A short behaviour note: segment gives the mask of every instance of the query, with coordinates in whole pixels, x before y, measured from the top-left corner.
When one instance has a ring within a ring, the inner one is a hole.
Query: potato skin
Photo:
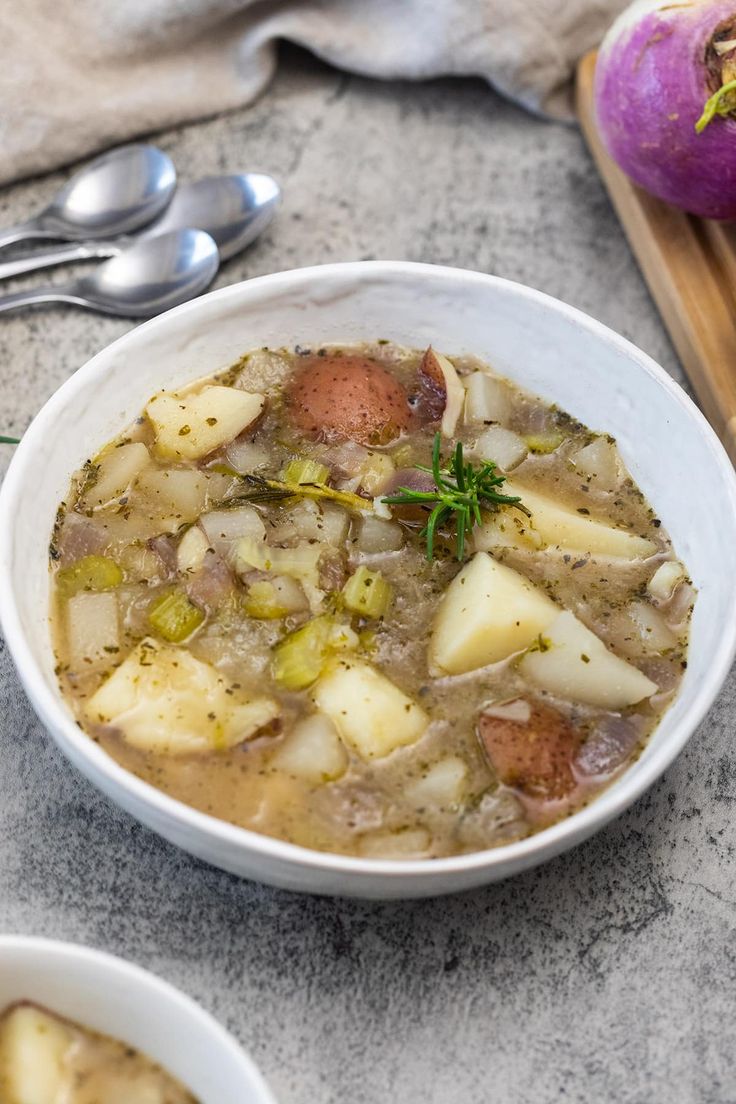
[[[550,706],[538,703],[530,703],[529,721],[521,722],[482,713],[478,722],[479,737],[494,770],[503,783],[538,801],[557,801],[570,795],[578,786],[571,766],[584,737],[560,712]]]
[[[412,416],[405,389],[386,368],[369,357],[356,355],[305,356],[289,383],[285,395],[288,413],[293,426],[309,437],[321,440],[349,439],[364,445],[386,445],[410,427]]]

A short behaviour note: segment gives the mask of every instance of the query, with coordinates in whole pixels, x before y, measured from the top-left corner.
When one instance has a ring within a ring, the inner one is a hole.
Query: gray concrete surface
[[[7,654],[0,650],[0,929],[78,940],[122,954],[160,973],[201,1001],[248,1046],[283,1104],[657,1104],[723,1104],[736,1100],[733,1060],[733,999],[736,976],[736,769],[731,748],[736,690],[734,678],[680,760],[637,806],[584,846],[534,872],[464,897],[388,905],[304,898],[237,881],[176,851],[109,805],[59,756],[25,702]],[[252,109],[159,136],[184,175],[248,167],[270,170],[282,180],[287,200],[277,224],[249,254],[226,266],[219,283],[307,263],[356,258],[406,258],[472,267],[525,281],[574,303],[635,340],[679,378],[676,360],[576,130],[530,118],[474,82],[381,86],[335,74],[299,55],[290,55],[274,88]],[[81,363],[128,327],[126,323],[54,308],[3,319],[0,328],[0,430],[21,430],[49,394]],[[19,185],[0,194],[0,222],[21,218],[51,194],[60,176]]]

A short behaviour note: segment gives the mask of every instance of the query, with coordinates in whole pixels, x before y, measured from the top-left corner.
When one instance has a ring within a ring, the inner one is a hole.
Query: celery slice
[[[285,482],[299,485],[308,484],[325,484],[330,475],[330,469],[325,465],[310,458],[299,458],[291,461],[286,465],[282,473],[282,477]]]
[[[548,433],[530,434],[524,436],[524,440],[529,450],[535,454],[548,454],[556,450],[562,443],[565,439],[564,434],[554,431]]]
[[[248,616],[261,620],[278,619],[282,618],[293,612],[291,608],[283,603],[273,583],[267,580],[259,580],[250,584],[244,603],[244,610]]]
[[[325,616],[313,619],[301,628],[286,636],[274,649],[272,667],[272,674],[276,683],[284,689],[294,691],[306,688],[319,678],[327,658],[333,619]]]
[[[281,688],[293,691],[305,689],[319,678],[331,656],[337,652],[356,649],[358,645],[358,638],[349,625],[342,624],[329,615],[323,615],[315,618],[299,629],[283,638],[273,649],[272,674],[275,681]]]
[[[364,566],[360,566],[347,581],[342,591],[343,600],[345,605],[348,609],[365,617],[372,618],[380,618],[385,615],[392,599],[393,589],[380,573],[371,571]]]
[[[161,638],[170,643],[180,643],[187,639],[201,625],[205,618],[204,612],[190,601],[185,592],[177,587],[160,595],[151,604],[148,611],[149,623]]]
[[[69,599],[81,591],[106,591],[116,588],[123,581],[123,573],[117,563],[109,557],[97,555],[89,555],[58,571],[56,578],[57,591],[61,597]]]

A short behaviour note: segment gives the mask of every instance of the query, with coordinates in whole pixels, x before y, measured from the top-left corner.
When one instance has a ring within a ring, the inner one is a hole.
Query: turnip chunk
[[[628,612],[639,632],[647,651],[661,653],[675,647],[678,643],[677,636],[669,627],[663,616],[651,605],[643,601],[634,601],[629,605]]]
[[[257,542],[264,542],[266,538],[265,525],[261,516],[253,506],[247,505],[241,507],[207,512],[200,519],[200,523],[210,545],[227,559],[234,550],[235,543],[243,538]]]
[[[448,756],[429,767],[423,776],[405,788],[405,795],[412,804],[418,807],[431,806],[447,809],[457,806],[461,802],[465,792],[468,769],[466,763],[458,756]]]
[[[484,372],[473,372],[463,380],[466,392],[464,418],[466,422],[489,423],[493,422],[503,424],[508,421],[512,410],[512,399],[508,385],[503,381]]]
[[[118,603],[116,595],[111,592],[81,592],[68,600],[66,612],[67,637],[70,661],[73,667],[85,670],[93,670],[111,666],[120,645]]]
[[[154,396],[149,402],[145,411],[156,433],[155,449],[159,456],[177,460],[196,460],[227,444],[241,433],[259,417],[265,404],[265,396],[214,384],[192,394],[162,393]]]
[[[184,535],[179,543],[176,556],[177,570],[181,573],[195,573],[202,567],[209,548],[210,544],[203,530],[197,526],[192,526]]]
[[[198,659],[185,649],[158,643],[150,637],[140,642],[124,661],[86,703],[85,713],[89,721],[112,725],[119,729],[127,742],[142,750],[161,754],[176,755],[226,750],[248,739],[279,715],[279,704],[266,697],[250,698],[229,683],[214,667]]]
[[[151,462],[149,452],[145,445],[139,442],[131,442],[114,448],[100,459],[97,465],[97,474],[94,483],[84,495],[83,500],[85,507],[93,509],[101,507],[123,496],[133,481]]]
[[[497,562],[485,552],[478,552],[453,580],[440,602],[431,636],[428,659],[431,673],[435,675],[456,675],[503,660],[512,654],[528,647],[539,634],[545,632],[559,614],[559,608],[527,579],[511,568]]]
[[[428,718],[422,709],[382,674],[366,663],[352,660],[335,661],[312,689],[313,700],[319,709],[333,720],[343,740],[365,759],[382,758],[400,747],[416,742],[428,726]]]
[[[569,611],[562,611],[545,631],[543,637],[543,648],[529,651],[519,663],[519,671],[537,686],[555,696],[611,710],[617,710],[636,703],[654,694],[658,688],[654,683],[635,667],[607,650],[603,643]]]
[[[427,829],[421,827],[404,829],[393,832],[375,832],[364,835],[360,840],[359,849],[360,855],[365,858],[393,860],[398,861],[424,857],[429,851],[431,844],[431,837]]]
[[[524,439],[512,431],[500,426],[491,426],[482,433],[476,441],[473,451],[484,460],[491,461],[503,471],[510,471],[521,463],[528,456],[528,448]]]
[[[74,1044],[74,1037],[65,1025],[54,1017],[31,1005],[19,1005],[6,1015],[0,1035],[0,1091],[3,1104],[55,1104],[69,1099],[69,1094],[73,1089],[73,1075],[68,1064],[68,1057]]]
[[[646,558],[657,551],[657,546],[651,541],[578,512],[573,508],[560,505],[552,499],[508,479],[503,488],[505,494],[518,495],[531,514],[530,524],[546,544],[564,549],[616,559],[629,559]]]
[[[369,513],[360,518],[358,523],[359,527],[355,545],[357,551],[364,554],[377,554],[401,550],[404,544],[404,534],[400,525],[396,522],[380,518]]]
[[[685,567],[678,561],[664,561],[657,569],[649,581],[648,586],[649,593],[658,601],[665,602],[671,598],[676,588],[686,576]]]
[[[136,482],[135,490],[135,505],[146,506],[150,516],[160,518],[162,527],[175,532],[183,523],[194,521],[206,506],[209,490],[208,476],[203,472],[192,469],[177,469],[173,468],[166,470],[154,468],[141,474]]]
[[[616,446],[604,436],[598,436],[590,443],[581,448],[571,459],[580,474],[591,477],[593,487],[605,490],[612,490],[618,485],[620,474],[620,468]]]
[[[268,450],[262,446],[246,439],[235,440],[228,445],[225,454],[226,461],[235,471],[241,474],[248,474],[269,466],[270,458]]]
[[[332,720],[318,712],[298,722],[270,760],[270,766],[313,783],[322,783],[335,780],[345,773],[348,765],[348,755]]]

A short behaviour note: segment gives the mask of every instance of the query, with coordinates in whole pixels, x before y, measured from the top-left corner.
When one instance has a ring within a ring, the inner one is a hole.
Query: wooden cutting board
[[[577,108],[582,129],[628,239],[703,410],[722,441],[732,460],[736,464],[736,226],[695,218],[652,197],[634,185],[605,152],[595,122],[593,87],[596,53],[590,53],[580,63],[577,76]]]

